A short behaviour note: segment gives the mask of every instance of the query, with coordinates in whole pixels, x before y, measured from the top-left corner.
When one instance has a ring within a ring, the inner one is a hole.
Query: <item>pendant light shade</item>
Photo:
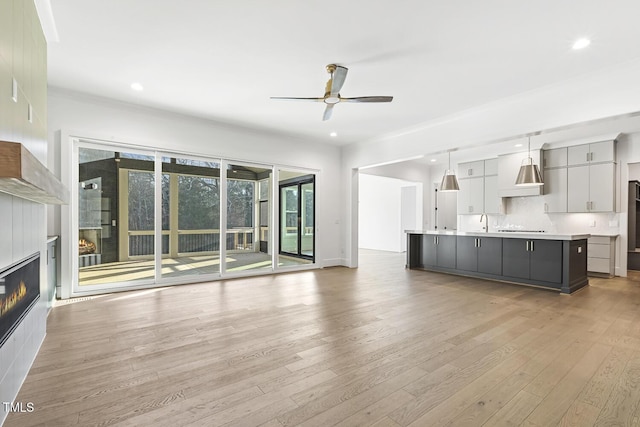
[[[445,172],[440,186],[440,191],[445,192],[450,192],[459,191],[459,186],[457,178],[454,172],[451,168],[450,155],[449,151],[449,163],[448,168]]]
[[[529,136],[528,149],[528,157],[524,159],[521,166],[516,180],[515,185],[520,186],[534,186],[543,185],[543,181],[538,165],[534,164],[530,154],[530,138]]]

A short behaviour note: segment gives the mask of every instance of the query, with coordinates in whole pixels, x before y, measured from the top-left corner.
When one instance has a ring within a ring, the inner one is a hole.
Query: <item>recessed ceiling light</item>
[[[573,45],[572,48],[575,50],[579,50],[584,48],[590,45],[591,41],[589,39],[585,38],[581,38],[577,40],[576,40]]]
[[[337,132],[331,132],[329,135],[332,137],[337,137]]]
[[[524,145],[520,143],[517,144],[515,144],[515,147],[521,147]]]
[[[435,162],[438,160],[435,158],[430,159],[431,162]]]
[[[135,91],[143,91],[144,88],[141,83],[137,82],[135,82],[131,84],[131,89]]]

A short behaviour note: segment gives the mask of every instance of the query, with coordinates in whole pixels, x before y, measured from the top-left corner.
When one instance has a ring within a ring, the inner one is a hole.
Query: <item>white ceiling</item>
[[[184,0],[51,0],[51,5],[60,40],[49,44],[48,70],[50,86],[131,102],[253,128],[264,129],[342,145],[390,134],[448,115],[591,73],[613,68],[640,56],[639,0],[583,0],[485,0],[481,1],[377,0],[332,2],[312,0]],[[391,104],[338,104],[329,122],[321,121],[324,104],[274,101],[269,96],[322,97],[327,77],[325,66],[333,62],[350,68],[341,95],[346,96],[393,95]],[[593,41],[588,48],[576,52],[570,47],[577,38],[587,36]],[[145,91],[133,92],[130,83],[141,82]],[[339,134],[337,138],[328,137],[333,130]]]

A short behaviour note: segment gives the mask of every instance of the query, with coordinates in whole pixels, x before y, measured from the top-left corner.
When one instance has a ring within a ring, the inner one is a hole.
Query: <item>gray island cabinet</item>
[[[427,270],[496,280],[556,290],[566,294],[572,293],[588,284],[587,273],[587,235],[555,235],[543,233],[510,233],[407,231],[407,268]]]

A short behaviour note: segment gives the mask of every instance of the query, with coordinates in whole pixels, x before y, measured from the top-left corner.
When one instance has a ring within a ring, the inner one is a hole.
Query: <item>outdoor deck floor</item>
[[[79,282],[81,286],[150,279],[154,279],[154,260],[137,260],[102,264],[79,268]],[[162,259],[162,278],[183,276],[217,274],[220,270],[220,258],[216,255],[203,255],[199,256],[191,256]],[[271,268],[271,255],[260,252],[228,254],[226,258],[226,271],[233,272],[263,269],[267,270]],[[279,255],[278,260],[278,266],[291,266],[309,264],[308,260]]]

